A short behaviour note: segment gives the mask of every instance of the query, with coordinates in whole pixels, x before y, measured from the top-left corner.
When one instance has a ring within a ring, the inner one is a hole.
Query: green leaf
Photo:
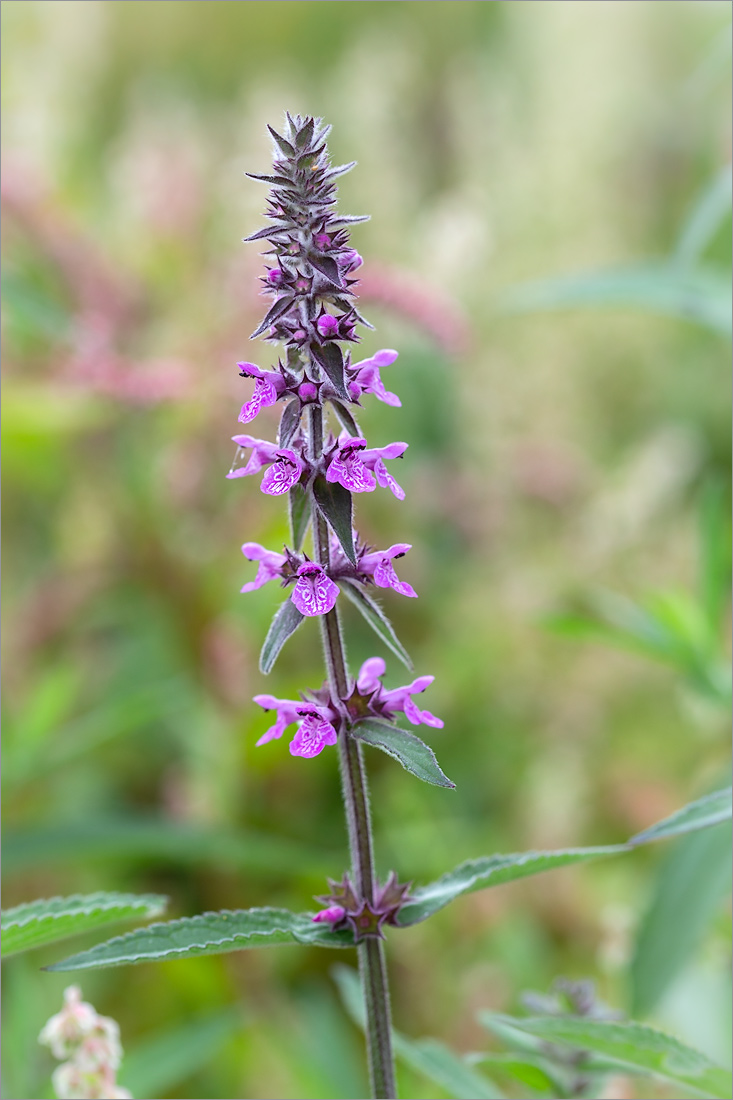
[[[472,1064],[478,1064],[490,1066],[507,1074],[524,1085],[538,1092],[544,1092],[551,1096],[561,1095],[563,1090],[559,1080],[548,1073],[546,1064],[539,1058],[533,1059],[527,1056],[520,1058],[511,1054],[496,1054],[483,1053],[472,1056]],[[584,1061],[583,1068],[585,1072],[587,1067]]]
[[[300,423],[300,402],[296,399],[287,404],[284,409],[281,418],[278,430],[278,443],[281,448],[287,448]]]
[[[296,483],[289,491],[288,496],[289,516],[293,549],[296,553],[300,552],[311,518],[311,512],[308,494],[300,483]]]
[[[426,919],[462,894],[512,881],[557,868],[627,851],[626,845],[601,847],[488,856],[465,862],[429,885],[411,891],[411,899],[400,909],[399,920],[400,925],[410,925]]]
[[[336,391],[344,401],[350,401],[350,396],[346,388],[344,377],[344,364],[342,352],[338,344],[334,342],[329,342],[322,346],[314,344],[310,345],[311,352],[317,363],[322,369],[333,385]]]
[[[511,1026],[548,1042],[566,1044],[610,1057],[633,1070],[645,1071],[709,1097],[724,1100],[730,1099],[733,1080],[730,1072],[716,1065],[705,1056],[668,1035],[639,1023],[620,1023],[568,1017],[543,1017],[522,1019],[510,1017]]]
[[[158,895],[138,895],[100,892],[95,894],[41,899],[2,911],[2,950],[5,957],[92,930],[103,925],[123,920],[142,919],[158,916],[165,910],[168,898]]]
[[[442,787],[455,788],[455,784],[447,778],[439,766],[433,750],[414,734],[400,727],[375,719],[366,719],[357,723],[350,730],[351,736],[358,740],[374,746],[396,759],[409,772],[425,782]]]
[[[349,561],[356,567],[356,556],[353,535],[353,510],[351,493],[340,484],[328,482],[323,475],[318,475],[313,482],[313,493],[317,507],[336,535]]]
[[[721,334],[731,334],[730,278],[724,271],[706,267],[690,268],[667,262],[565,276],[526,284],[511,289],[502,296],[499,307],[509,312],[528,312],[583,307],[635,307],[696,322]]]
[[[354,946],[353,933],[349,930],[338,932],[313,922],[310,916],[275,908],[254,908],[256,909],[213,912],[153,925],[110,940],[46,968],[53,971],[82,970],[227,953],[249,948],[291,943],[343,948]]]
[[[668,817],[632,837],[628,844],[636,845],[691,832],[714,825],[731,818],[733,811],[733,790],[729,787],[712,793],[691,803]]]
[[[393,1030],[392,1034],[394,1050],[398,1057],[433,1082],[438,1084],[457,1100],[501,1100],[502,1095],[494,1084],[478,1073],[461,1057],[437,1040],[430,1038],[412,1040]],[[359,973],[348,966],[338,965],[330,970],[348,1013],[356,1024],[363,1030],[365,1026],[365,1014]]]
[[[135,1097],[161,1096],[169,1092],[187,1078],[212,1061],[228,1038],[242,1027],[242,1014],[234,1008],[221,1012],[198,1016],[188,1023],[168,1029],[138,1043],[130,1050],[126,1051],[120,1075],[121,1082]]]
[[[347,407],[341,402],[332,397],[330,401],[336,415],[344,429],[353,437],[360,437],[361,431],[355,419]]]
[[[729,894],[731,883],[731,832],[726,823],[688,835],[672,847],[660,870],[650,905],[641,922],[631,967],[632,989],[632,1010],[635,1015],[646,1015],[652,1010],[672,981],[693,955],[724,898]]]
[[[414,667],[409,655],[397,637],[391,623],[382,610],[379,604],[364,593],[360,586],[346,579],[339,579],[339,586],[341,591],[360,612],[374,631],[387,646],[402,662],[411,672]]]
[[[271,671],[284,644],[300,625],[304,617],[295,606],[289,597],[281,606],[274,617],[264,642],[260,657],[260,670],[266,674]]]

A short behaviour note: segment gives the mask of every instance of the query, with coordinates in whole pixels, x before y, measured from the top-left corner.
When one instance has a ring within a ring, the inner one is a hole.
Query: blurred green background
[[[285,698],[323,678],[313,623],[293,638],[269,680],[257,673],[257,652],[278,599],[275,589],[239,596],[252,571],[238,549],[248,539],[278,548],[286,536],[284,511],[252,482],[227,482],[239,405],[250,389],[236,374],[237,358],[271,364],[269,349],[247,343],[260,314],[258,249],[239,240],[260,227],[265,189],[241,174],[268,170],[267,121],[277,127],[286,109],[331,121],[333,160],[360,162],[339,188],[344,211],[373,215],[352,237],[364,260],[361,307],[375,325],[363,348],[398,347],[400,360],[383,375],[404,409],[368,406],[362,421],[374,445],[405,438],[411,445],[399,472],[407,501],[380,492],[359,501],[359,528],[372,544],[414,543],[399,572],[421,598],[383,600],[420,673],[437,677],[424,701],[446,724],[429,737],[457,792],[423,786],[379,753],[369,757],[379,867],[422,882],[467,858],[501,850],[617,842],[722,782],[729,758],[717,628],[727,622],[727,596],[715,588],[708,634],[689,658],[727,522],[715,500],[728,481],[730,208],[724,167],[730,162],[730,4],[714,2],[293,2],[4,0],[3,23],[5,674],[4,904],[95,889],[167,892],[172,916],[270,903],[302,910],[347,861],[336,759],[292,760],[285,741],[253,748],[267,721],[250,697],[265,690]],[[689,944],[647,957],[648,925],[672,848],[651,847],[626,857],[470,896],[389,944],[395,1023],[408,1036],[436,1035],[462,1051],[486,1047],[477,1009],[516,1010],[522,989],[546,989],[555,976],[592,977],[615,1009],[636,1009],[719,1060],[729,1060],[728,916],[711,889],[679,887],[673,907],[660,910],[669,934],[697,928]],[[342,1016],[326,950],[285,948],[83,975],[84,996],[119,1021],[128,1057],[120,1076],[140,1097],[342,1097],[366,1095],[362,1038]],[[35,1042],[42,1023],[59,1008],[68,976],[40,973],[59,948],[6,963],[4,1096],[48,1096],[51,1059]],[[655,608],[681,645],[661,664],[604,643],[626,637],[581,618],[601,589]],[[352,665],[382,648],[345,609]],[[447,1095],[403,1067],[402,1096]],[[255,426],[265,438],[277,425],[272,409]],[[388,684],[404,682],[388,653]]]

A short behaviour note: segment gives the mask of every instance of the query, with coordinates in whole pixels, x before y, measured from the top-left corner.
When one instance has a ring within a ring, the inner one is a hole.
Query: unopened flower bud
[[[320,911],[312,918],[313,922],[325,922],[336,923],[344,918],[346,914],[346,910],[340,906],[336,905]]]
[[[304,401],[313,401],[317,396],[318,391],[315,384],[309,381],[305,381],[298,387],[298,396]]]
[[[266,279],[269,285],[274,286],[280,286],[283,280],[283,273],[278,269],[270,269],[267,273]]]
[[[337,318],[329,314],[325,313],[317,320],[317,327],[320,335],[327,338],[335,336],[338,331],[338,322]]]
[[[314,242],[318,248],[323,250],[330,247],[332,242],[330,236],[326,233],[320,233],[314,236]]]

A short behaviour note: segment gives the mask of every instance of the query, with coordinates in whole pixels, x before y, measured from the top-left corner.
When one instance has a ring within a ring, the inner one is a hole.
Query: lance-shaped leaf
[[[438,1040],[431,1038],[413,1040],[393,1030],[392,1035],[395,1053],[399,1058],[433,1082],[437,1084],[456,1100],[500,1100],[502,1094],[495,1085],[471,1067],[464,1059]],[[335,965],[331,971],[348,1014],[359,1027],[365,1028],[365,1012],[360,979],[357,971],[347,966]]]
[[[268,124],[267,128],[276,143],[285,156],[289,157],[293,157],[296,151],[293,145],[291,144]]]
[[[409,925],[425,920],[460,895],[526,877],[556,868],[628,851],[625,845],[613,846],[488,856],[465,862],[429,885],[412,890],[410,900],[400,909],[399,920],[400,925]]]
[[[300,550],[311,518],[310,505],[308,495],[303,486],[299,482],[292,486],[288,493],[289,515],[293,549],[297,554]]]
[[[289,310],[294,301],[293,295],[285,295],[276,301],[268,311],[260,324],[251,335],[250,339],[257,337],[268,328],[281,316]]]
[[[250,173],[246,172],[246,176],[257,181],[269,183],[274,186],[289,187],[293,187],[293,180],[283,176]]]
[[[427,783],[448,788],[455,788],[455,784],[447,778],[439,766],[433,750],[414,734],[398,726],[375,719],[366,719],[355,724],[351,729],[351,736],[358,740],[374,746],[396,759],[409,772]]]
[[[7,956],[87,932],[103,925],[123,920],[144,919],[162,915],[168,899],[160,895],[138,895],[100,892],[95,894],[43,899],[20,905],[2,912],[2,941],[3,955]]]
[[[338,344],[333,341],[320,346],[314,343],[310,345],[311,354],[330,380],[339,395],[346,401],[350,400],[345,384],[343,355]]]
[[[264,642],[260,656],[260,670],[266,674],[270,672],[284,644],[300,625],[304,618],[289,597],[281,606],[274,617]]]
[[[292,439],[300,423],[300,402],[296,399],[287,404],[284,409],[281,418],[278,431],[278,443],[281,448],[286,448]]]
[[[318,271],[327,278],[332,285],[339,289],[343,289],[342,282],[341,272],[335,260],[331,257],[315,253],[308,253],[308,262]]]
[[[313,481],[313,494],[317,507],[336,535],[344,552],[351,563],[356,567],[356,556],[353,537],[353,510],[351,493],[339,483],[329,483],[323,475],[318,475]]]
[[[353,933],[349,929],[338,932],[314,923],[308,914],[296,914],[287,910],[267,907],[244,910],[224,910],[152,925],[113,939],[50,966],[47,970],[62,971],[108,967],[232,952],[249,948],[291,943],[310,944],[338,948],[354,946]]]
[[[286,227],[282,225],[275,225],[266,227],[257,231],[249,236],[242,239],[244,243],[262,239],[272,240],[276,238],[281,234],[286,231]]]
[[[506,1019],[512,1027],[548,1042],[564,1044],[610,1057],[633,1070],[650,1073],[708,1097],[724,1099],[730,1098],[733,1081],[730,1071],[716,1065],[704,1055],[664,1033],[635,1022],[622,1023],[567,1017],[541,1017],[524,1019],[512,1017]]]
[[[340,590],[358,609],[374,631],[387,646],[402,662],[411,672],[414,667],[409,655],[397,637],[391,623],[379,605],[362,591],[361,587],[346,579],[339,579]]]
[[[628,842],[633,846],[686,833],[714,825],[731,818],[732,814],[732,800],[733,790],[729,787],[712,793],[691,803],[668,817],[636,835]]]
[[[355,419],[347,407],[341,402],[332,398],[331,404],[338,419],[345,430],[353,437],[360,437],[361,431]]]

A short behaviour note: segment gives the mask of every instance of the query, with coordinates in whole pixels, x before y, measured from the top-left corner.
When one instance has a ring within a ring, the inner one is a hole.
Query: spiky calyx
[[[410,883],[400,883],[392,870],[384,884],[376,889],[373,903],[359,896],[347,873],[340,882],[329,879],[330,893],[316,898],[328,907],[313,919],[329,921],[336,928],[351,927],[356,943],[367,938],[384,938],[383,924],[396,925],[399,910],[409,899]]]

